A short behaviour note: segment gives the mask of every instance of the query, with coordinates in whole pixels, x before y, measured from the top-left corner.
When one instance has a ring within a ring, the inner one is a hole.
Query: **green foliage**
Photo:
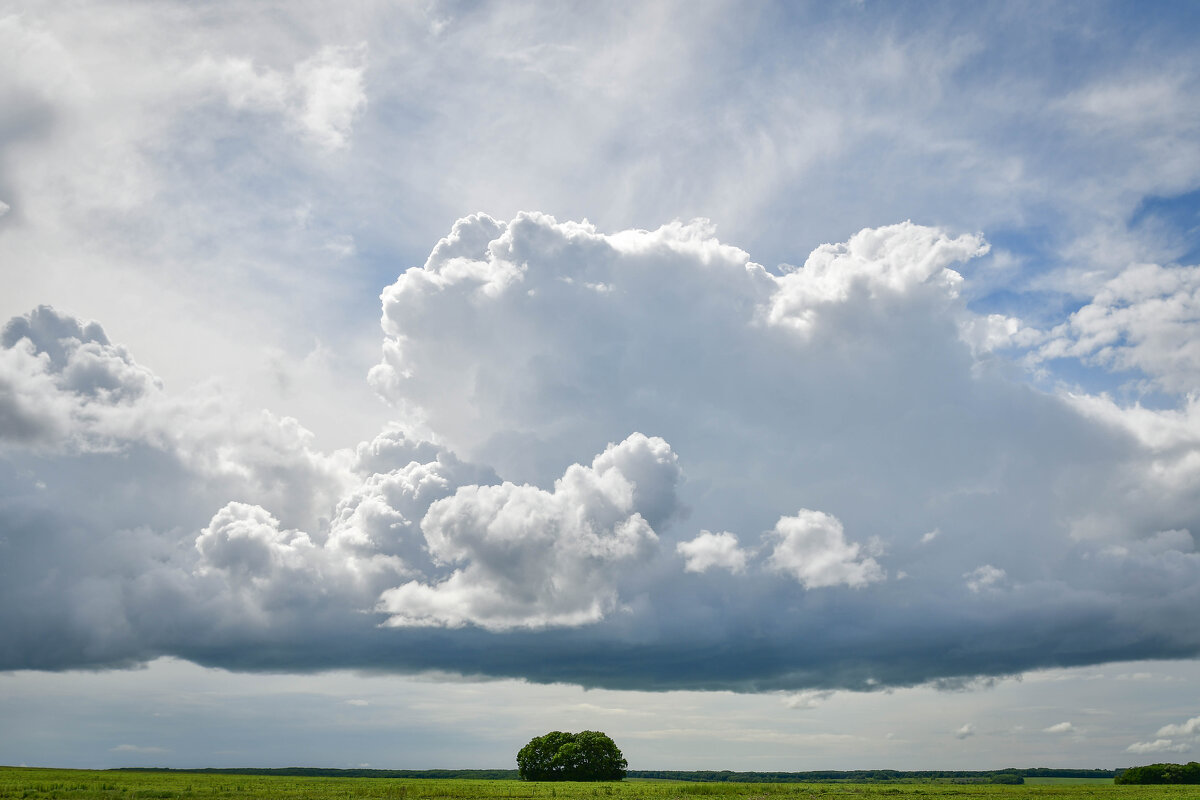
[[[519,751],[517,756],[518,772],[522,779],[530,781],[617,781],[625,778],[627,762],[613,740],[601,731],[585,731],[574,733],[553,731],[539,737],[535,737]]]
[[[1129,768],[1117,775],[1114,783],[1122,785],[1172,784],[1184,784],[1191,785],[1200,784],[1200,763],[1192,761],[1186,764],[1161,763]]]

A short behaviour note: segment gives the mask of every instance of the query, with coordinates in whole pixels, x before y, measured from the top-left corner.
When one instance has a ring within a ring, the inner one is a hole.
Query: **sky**
[[[637,769],[985,769],[1009,766],[1111,767],[1196,758],[1200,734],[1200,60],[1200,6],[1190,3],[257,3],[45,2],[0,3],[0,764],[67,767],[157,766],[510,767],[524,742],[551,729],[607,731]]]

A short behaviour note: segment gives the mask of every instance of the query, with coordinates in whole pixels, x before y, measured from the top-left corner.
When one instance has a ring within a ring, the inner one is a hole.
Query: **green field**
[[[261,798],[265,800],[343,800],[381,798],[392,800],[449,800],[470,798],[528,800],[589,800],[599,798],[638,800],[685,800],[693,797],[756,800],[919,800],[1038,798],[1042,800],[1082,800],[1100,797],[1116,800],[1148,800],[1152,798],[1198,798],[1200,791],[1196,786],[1117,786],[1101,783],[1030,785],[1023,786],[923,784],[774,784],[653,782],[587,783],[530,783],[506,780],[404,779],[269,776],[0,768],[0,799],[37,800],[55,798],[105,798],[111,800],[137,800]]]

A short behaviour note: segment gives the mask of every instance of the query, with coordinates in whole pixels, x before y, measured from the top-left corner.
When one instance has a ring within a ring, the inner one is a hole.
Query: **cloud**
[[[313,546],[307,535],[298,531],[281,531],[277,520],[262,508],[232,501],[218,512],[197,538],[195,545],[202,557],[200,570],[215,569],[232,574],[237,581],[249,581],[275,570],[293,566],[295,562],[304,560],[305,554]]]
[[[788,694],[784,696],[783,703],[787,708],[804,710],[816,708],[829,698],[835,694],[830,690],[811,690]]]
[[[968,589],[975,594],[987,589],[992,588],[1005,579],[1006,575],[1005,571],[990,565],[983,565],[964,575]]]
[[[1144,374],[1160,388],[1170,392],[1190,392],[1200,381],[1200,285],[1200,266],[1166,266],[1155,264],[1137,264],[1129,267],[1107,282],[1090,302],[1071,314],[1069,319],[1049,332],[1049,340],[1035,351],[1037,360],[1074,358],[1116,370]]]
[[[223,93],[230,106],[234,109],[283,114],[292,124],[316,144],[328,150],[337,150],[348,146],[355,120],[367,103],[364,85],[366,44],[355,47],[325,46],[315,55],[296,64],[290,74],[266,67],[260,68],[250,59],[231,56],[216,58],[208,54],[188,70],[187,76],[198,85],[211,87]]]
[[[1137,742],[1129,745],[1125,751],[1137,754],[1142,754],[1164,752],[1185,752],[1190,749],[1190,745],[1183,743],[1174,743],[1168,739],[1158,739],[1151,742]]]
[[[859,297],[877,301],[892,296],[903,297],[914,292],[927,292],[936,297],[955,298],[963,277],[950,266],[984,254],[990,249],[979,237],[967,235],[952,238],[935,229],[905,224],[860,231],[844,244],[824,244],[809,256],[803,268],[781,276],[767,312],[769,322],[807,333],[820,324],[820,315]]]
[[[0,332],[0,434],[0,439],[38,445],[85,428],[99,433],[133,407],[161,391],[161,384],[150,371],[136,363],[125,348],[112,345],[96,322],[83,323],[43,305],[26,316],[11,319]],[[91,446],[103,446],[97,440]]]
[[[1047,733],[1058,734],[1071,732],[1075,729],[1070,721],[1054,724],[1043,729],[1043,732]]]
[[[973,724],[967,722],[955,731],[955,737],[961,740],[974,736],[976,732]]]
[[[492,630],[584,624],[600,620],[617,604],[616,579],[630,561],[646,554],[658,541],[651,523],[660,524],[674,513],[674,487],[680,476],[675,455],[665,441],[636,434],[596,456],[590,467],[571,465],[551,493],[531,486],[504,485],[461,487],[453,496],[432,503],[420,524],[434,562],[458,567],[446,578],[436,583],[413,581],[382,593],[378,609],[390,615],[386,623],[391,626],[476,624]]]
[[[408,270],[384,294],[385,355],[370,380],[413,428],[435,431],[455,450],[508,476],[545,486],[562,466],[633,430],[660,436],[678,453],[689,517],[710,533],[681,538],[673,526],[655,532],[684,558],[684,568],[737,599],[712,614],[754,615],[777,589],[768,581],[752,592],[737,577],[766,570],[815,591],[855,588],[889,596],[919,596],[959,574],[992,625],[1034,621],[1055,627],[1078,614],[1120,617],[1141,631],[1151,618],[1129,607],[1066,600],[1077,591],[1124,602],[1160,594],[1136,571],[1117,578],[1073,543],[1095,508],[1097,486],[1111,500],[1104,509],[1113,531],[1105,544],[1124,543],[1138,552],[1162,530],[1182,530],[1197,511],[1183,491],[1197,476],[1150,482],[1160,497],[1156,508],[1140,503],[1125,480],[1154,458],[1075,397],[1041,394],[995,366],[995,350],[979,347],[974,332],[979,319],[963,302],[963,263],[988,251],[979,235],[953,235],[908,223],[860,232],[843,244],[819,247],[798,270],[767,271],[742,251],[718,242],[705,222],[675,223],[653,230],[603,234],[593,226],[525,213],[507,223],[479,214],[459,220],[422,267]],[[899,530],[971,533],[930,555],[900,546]],[[1080,565],[1046,580],[1034,565],[1039,558]],[[1179,602],[1192,591],[1173,579],[1165,593]],[[1010,337],[1015,359],[1038,338]],[[1147,424],[1172,424],[1170,413],[1146,412]],[[1052,596],[1066,603],[1053,613],[1035,611]],[[952,613],[931,616],[963,635]],[[991,670],[1009,658],[988,647]],[[857,543],[877,539],[884,556]],[[886,572],[909,575],[904,582],[883,581]],[[1179,581],[1195,567],[1178,562]],[[1012,557],[1003,571],[988,561]]]
[[[768,541],[775,544],[768,561],[772,568],[792,575],[807,588],[834,586],[841,584],[856,588],[885,578],[884,572],[873,558],[861,557],[861,546],[846,541],[842,524],[835,518],[822,512],[801,509],[797,515],[782,518],[768,536]]]
[[[746,569],[747,553],[739,547],[736,535],[728,532],[714,533],[702,530],[699,536],[689,542],[679,542],[676,546],[676,551],[684,557],[686,571],[703,573],[711,568],[722,568],[738,574]]]
[[[393,405],[395,423],[355,448],[322,453],[298,420],[246,409],[211,386],[174,393],[95,323],[44,307],[10,321],[0,351],[0,478],[11,500],[0,511],[6,558],[0,564],[0,665],[10,669],[129,665],[165,654],[235,669],[369,669],[454,672],[628,688],[811,692],[964,681],[1042,666],[1196,654],[1195,632],[1170,623],[1200,602],[1195,411],[1125,407],[1108,397],[1043,391],[1020,373],[1021,351],[982,351],[973,337],[966,264],[987,250],[983,238],[901,222],[818,248],[799,269],[767,270],[700,221],[605,234],[592,225],[528,212],[506,222],[480,214],[460,219],[422,265],[406,270],[383,294],[383,355],[368,380]]]
[[[1160,737],[1183,736],[1189,736],[1200,735],[1200,717],[1194,717],[1181,724],[1169,724],[1159,729],[1156,735]]]
[[[143,746],[128,744],[123,744],[110,748],[110,752],[121,753],[158,754],[171,752],[168,749],[154,746]]]

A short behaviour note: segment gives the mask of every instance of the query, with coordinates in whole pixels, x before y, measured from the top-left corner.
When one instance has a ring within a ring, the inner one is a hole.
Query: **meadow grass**
[[[1197,798],[1200,794],[1196,786],[1118,786],[1100,783],[1027,785],[1023,786],[927,784],[693,783],[661,781],[625,781],[617,783],[533,783],[509,780],[414,779],[222,775],[186,773],[152,773],[19,768],[0,768],[0,800],[57,800],[101,798],[107,800],[195,800],[245,798],[268,800],[373,800],[466,800],[473,797],[483,800],[686,800],[693,798],[740,800],[1003,800],[1027,797],[1039,800],[1091,800],[1097,798],[1136,800]]]

